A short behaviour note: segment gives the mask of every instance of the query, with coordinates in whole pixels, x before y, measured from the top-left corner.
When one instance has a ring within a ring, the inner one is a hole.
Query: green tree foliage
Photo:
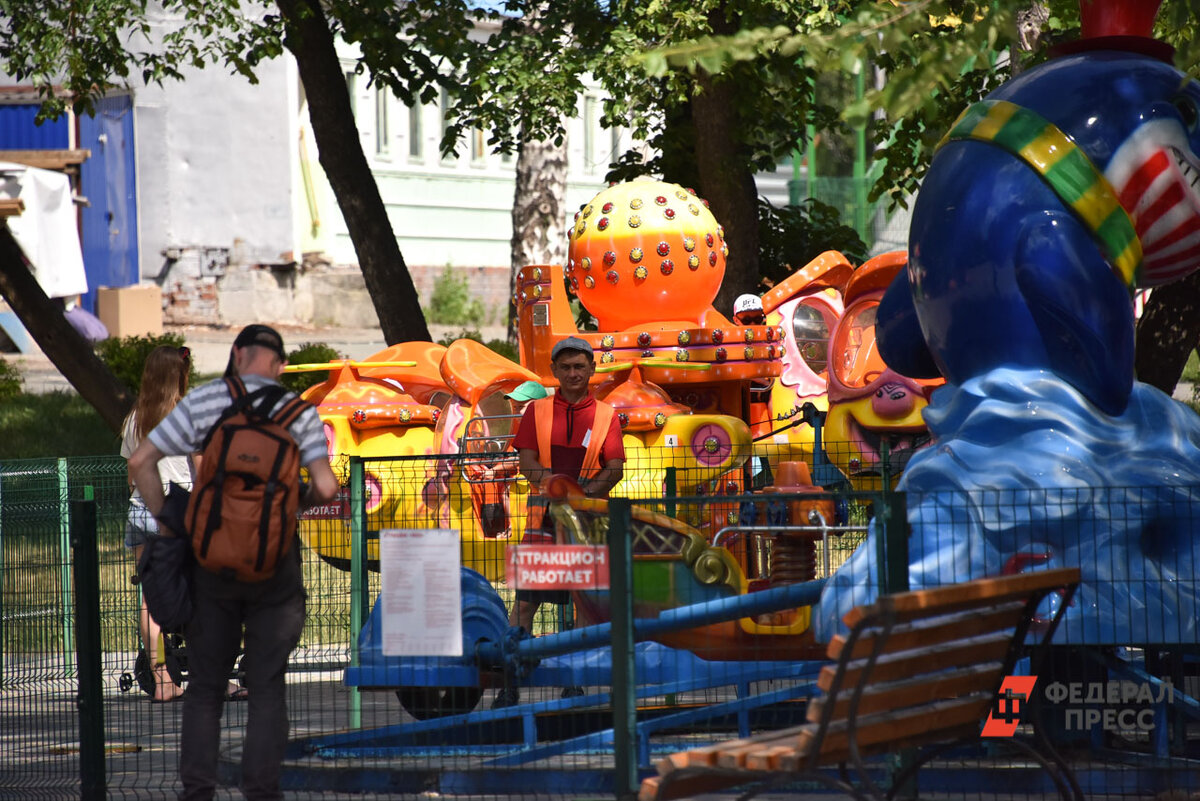
[[[829,250],[838,250],[853,263],[860,264],[868,258],[868,249],[854,229],[841,223],[836,209],[815,199],[809,199],[796,206],[776,207],[762,198],[759,211],[760,227],[760,262],[764,279],[772,284],[778,283],[822,253]]]
[[[0,358],[0,401],[10,400],[20,395],[22,391],[23,379],[19,369]]]
[[[1073,0],[1014,3],[975,2],[968,0],[915,0],[903,3],[856,1],[835,17],[808,28],[792,25],[745,28],[729,36],[697,38],[644,53],[641,61],[652,76],[669,76],[680,70],[726,73],[744,62],[766,62],[780,56],[797,59],[819,73],[877,68],[881,77],[862,99],[845,105],[840,118],[851,126],[869,125],[880,170],[870,197],[888,196],[893,204],[904,205],[918,186],[940,138],[964,108],[1019,72],[1045,60],[1054,43],[1079,38],[1079,4]],[[1194,327],[1185,323],[1195,306],[1194,277],[1154,291],[1138,328],[1137,372],[1166,392],[1174,388],[1188,353],[1197,346]],[[1155,36],[1175,48],[1174,65],[1191,77],[1200,79],[1200,0],[1164,0],[1156,20]],[[1022,15],[1040,22],[1034,37],[1017,24]]]
[[[479,325],[485,322],[486,309],[478,299],[472,296],[470,282],[465,275],[457,274],[448,266],[435,281],[427,311],[428,317],[432,323],[443,325]]]
[[[1079,8],[1076,0],[1049,0],[1041,4],[1048,11],[1047,25],[1036,51],[1022,51],[1016,24],[1017,11],[1034,3],[999,3],[964,0],[915,0],[906,3],[850,2],[808,16],[811,25],[747,26],[728,36],[697,36],[687,41],[665,45],[640,55],[641,63],[651,76],[672,76],[679,71],[721,73],[737,71],[744,63],[773,63],[780,58],[793,59],[818,74],[877,69],[879,78],[860,100],[847,103],[839,112],[840,121],[852,127],[868,126],[875,148],[874,159],[883,164],[870,198],[888,196],[894,205],[904,205],[919,184],[937,143],[961,110],[1019,72],[1044,60],[1053,44],[1079,36]],[[1200,0],[1165,0],[1157,20],[1156,35],[1176,48],[1176,66],[1194,77],[1200,76]]]
[[[456,333],[448,333],[438,340],[439,344],[447,346],[460,339],[467,339],[479,342],[492,351],[518,364],[520,360],[516,346],[503,339],[493,339],[485,341],[480,331],[472,328],[465,327]]]
[[[169,0],[161,4],[165,17],[177,23],[155,32],[147,13],[146,3],[139,0],[91,0],[68,3],[45,3],[38,0],[6,0],[0,7],[0,59],[9,75],[36,85],[44,102],[39,117],[57,117],[71,104],[79,113],[92,113],[95,102],[113,86],[125,85],[134,76],[147,84],[182,78],[182,68],[219,63],[255,82],[254,69],[263,60],[283,53],[281,20],[271,5],[264,8],[220,0]]]
[[[140,390],[140,385],[145,362],[151,351],[160,346],[181,347],[185,345],[184,337],[176,332],[158,335],[140,335],[117,338],[111,337],[96,344],[95,349],[97,354],[113,374],[136,395]],[[198,376],[193,363],[189,375],[189,386],[195,386]]]
[[[650,174],[697,189],[724,227],[731,254],[723,293],[731,295],[754,288],[759,276],[757,200],[753,172],[770,168],[803,144],[808,124],[820,130],[845,125],[838,117],[839,105],[814,98],[817,73],[803,61],[789,55],[723,65],[722,71],[666,67],[650,78],[640,63],[643,54],[703,37],[760,26],[803,27],[826,24],[849,6],[841,2],[794,3],[777,0],[666,2],[596,2],[592,0],[506,0],[503,15],[493,14],[494,32],[445,54],[462,56],[463,82],[456,92],[443,150],[453,147],[469,129],[487,130],[491,146],[511,153],[523,137],[562,140],[566,121],[574,117],[588,75],[605,89],[603,125],[624,127],[651,146],[612,154],[607,179],[620,180]]]
[[[491,147],[511,153],[523,138],[562,140],[565,122],[574,117],[587,74],[607,89],[603,122],[628,128],[653,148],[612,155],[611,181],[652,173],[694,188],[711,202],[731,249],[729,294],[751,287],[758,279],[757,216],[753,172],[769,168],[804,143],[805,130],[842,126],[840,106],[813,98],[817,69],[785,48],[761,48],[759,59],[725,63],[702,56],[683,68],[663,68],[651,79],[637,61],[644,54],[719,35],[760,30],[820,31],[846,17],[854,4],[835,0],[801,4],[778,0],[696,0],[692,2],[597,2],[593,0],[508,0],[501,6],[452,0],[340,0],[237,4],[229,0],[169,0],[161,5],[172,25],[153,31],[144,6],[132,0],[92,0],[84,6],[55,4],[48,11],[38,0],[8,0],[6,25],[0,22],[0,58],[11,72],[40,86],[52,113],[66,101],[50,87],[65,84],[83,112],[99,94],[136,76],[149,83],[178,78],[184,66],[220,64],[253,80],[257,64],[288,49],[298,58],[321,147],[317,109],[333,101],[310,80],[314,35],[339,36],[361,53],[356,68],[409,104],[433,102],[443,89],[454,98],[441,150],[453,153],[469,129],[484,129]],[[356,233],[348,210],[364,207],[342,196],[368,187],[335,181],[327,145],[320,156],[342,205],[372,296],[388,291],[381,249],[363,246],[367,233]],[[388,312],[379,314],[388,335]]]
[[[298,347],[287,354],[288,365],[322,364],[347,358],[346,356],[325,343],[303,343]],[[328,371],[319,370],[307,372],[286,373],[280,377],[280,383],[292,392],[300,393],[312,386],[324,382],[329,375]]]

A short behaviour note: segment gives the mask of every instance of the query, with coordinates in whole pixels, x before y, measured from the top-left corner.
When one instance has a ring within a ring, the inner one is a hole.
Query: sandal
[[[249,692],[247,688],[230,684],[230,688],[225,697],[227,701],[244,701],[248,700]]]

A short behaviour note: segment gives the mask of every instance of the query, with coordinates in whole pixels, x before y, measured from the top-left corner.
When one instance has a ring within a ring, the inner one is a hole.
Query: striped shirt
[[[167,456],[189,454],[200,451],[205,437],[224,411],[231,405],[232,398],[223,379],[217,379],[201,386],[186,395],[157,427],[147,435],[151,443]],[[306,408],[287,429],[299,447],[301,465],[308,465],[317,460],[329,457],[322,423],[314,407]],[[277,382],[260,375],[247,375],[242,377],[248,393]],[[280,399],[273,412],[295,395],[289,391]]]

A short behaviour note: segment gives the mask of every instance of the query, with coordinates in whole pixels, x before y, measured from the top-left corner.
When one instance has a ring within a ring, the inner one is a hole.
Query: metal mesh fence
[[[1078,565],[1083,580],[1074,596],[1052,591],[1036,608],[1011,668],[1012,675],[1036,678],[1028,695],[1015,707],[994,706],[992,714],[1016,710],[1014,736],[960,743],[923,766],[913,786],[924,797],[987,798],[1058,797],[1051,772],[1016,746],[1028,744],[1039,754],[1060,753],[1085,798],[1186,797],[1197,792],[1200,733],[1200,642],[1196,630],[1198,487],[1115,488],[1081,487],[1066,489],[1020,489],[973,492],[884,493],[861,497],[860,508],[834,517],[867,522],[868,538],[837,568],[811,613],[816,652],[793,657],[812,659],[811,671],[823,664],[823,642],[846,634],[845,614],[899,588],[928,589],[993,576],[1012,576]],[[806,719],[803,702],[826,694],[800,679],[791,715],[787,703],[767,706],[775,715],[739,720],[736,733],[690,724],[681,738],[651,735],[650,755],[668,750],[679,765],[684,751],[725,741],[704,757],[732,765],[752,748],[742,737],[769,738],[790,730],[792,739],[772,740],[769,758],[761,745],[755,753],[760,764],[800,765]],[[882,786],[916,754],[899,747],[866,762]],[[829,792],[821,782],[784,775],[776,793]],[[889,539],[886,510],[900,511],[903,536]],[[731,546],[739,561],[758,571],[764,560],[740,556],[762,550],[761,545],[744,553]],[[964,642],[972,642],[972,620],[957,621]],[[754,652],[761,665],[776,657],[769,649]],[[1054,623],[1050,644],[1034,647]],[[776,538],[768,546],[773,557],[783,544]],[[753,687],[750,694],[770,697],[767,688]],[[980,643],[976,668],[988,660]],[[837,770],[825,770],[825,780],[838,776]],[[752,543],[760,534],[740,533]],[[855,495],[835,495],[835,504]]]
[[[1037,674],[1037,716],[1023,719],[1018,736],[1039,728],[1072,765],[1086,797],[1131,797],[1197,790],[1197,660],[1194,490],[1187,488],[1021,490],[987,493],[894,493],[887,490],[906,454],[874,455],[860,444],[825,443],[820,456],[759,448],[719,474],[676,458],[627,464],[633,507],[628,521],[615,521],[606,502],[581,499],[548,512],[558,539],[600,553],[612,572],[623,569],[623,553],[608,550],[614,525],[629,548],[629,592],[620,592],[622,578],[541,603],[527,635],[509,627],[521,557],[530,559],[529,490],[504,454],[364,460],[337,466],[348,482],[343,496],[300,521],[309,618],[289,671],[290,747],[284,773],[289,797],[469,795],[600,797],[655,772],[655,762],[685,749],[803,725],[828,638],[843,612],[888,591],[1078,564],[1085,577],[1051,647],[1016,669]],[[124,461],[42,460],[0,465],[0,623],[2,630],[0,798],[78,798],[89,755],[81,751],[77,599],[99,612],[106,798],[159,798],[175,794],[181,703],[149,704],[137,632],[138,595],[123,538],[127,493]],[[400,657],[384,652],[380,531],[458,529],[463,572],[459,585],[462,656]],[[1048,797],[1054,792],[1036,765],[1003,745],[974,743],[939,756],[919,774],[920,791],[957,798]],[[70,500],[95,499],[99,590],[94,599],[75,598]],[[222,723],[222,797],[233,797],[248,704],[229,702]],[[164,649],[187,677],[185,641]],[[880,778],[906,757],[899,752],[874,763]],[[798,783],[771,791],[789,795],[819,791],[817,785]],[[824,579],[837,585],[820,605],[813,606]],[[707,455],[702,442],[687,452],[697,461]],[[1038,615],[1055,611],[1054,595]]]

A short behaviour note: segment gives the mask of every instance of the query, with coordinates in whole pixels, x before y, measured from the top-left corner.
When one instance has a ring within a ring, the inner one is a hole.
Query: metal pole
[[[358,640],[365,618],[363,590],[366,584],[365,568],[366,526],[365,501],[365,474],[362,457],[352,456],[350,462],[350,534],[351,590],[350,625],[350,663],[352,667],[358,667],[360,660]],[[357,687],[350,687],[349,724],[351,728],[361,728],[361,695]]]
[[[816,130],[814,125],[810,124],[806,126],[806,136],[807,140],[806,151],[807,173],[807,198],[816,198],[817,163]]]
[[[676,506],[675,499],[677,496],[677,469],[673,466],[668,466],[665,471],[665,499],[666,497],[665,512],[666,516],[673,518],[676,516]]]
[[[877,531],[877,547],[883,548],[883,556],[879,564],[881,594],[891,594],[909,591],[908,568],[909,559],[908,546],[908,528],[905,494],[893,492],[891,488],[890,452],[887,441],[883,441],[880,448],[882,485],[876,527],[883,526],[883,531]]]
[[[788,199],[789,206],[799,206],[802,200],[802,194],[801,167],[805,157],[805,151],[798,146],[792,150],[792,177],[787,181]]]
[[[854,224],[861,240],[869,246],[872,242],[868,238],[868,197],[866,173],[867,148],[866,143],[866,125],[855,128],[855,151],[853,167],[854,193],[855,201]],[[860,61],[858,70],[854,76],[855,95],[857,100],[861,100],[865,93],[865,78],[863,73],[867,65]]]
[[[0,591],[0,688],[5,687],[4,678],[5,674],[4,667],[4,649],[3,645],[6,641],[5,632],[3,598],[4,594]],[[4,561],[4,542],[3,527],[0,525],[0,581],[5,577],[6,569]],[[0,468],[0,520],[4,520],[3,501],[3,481],[4,477],[3,470]]]
[[[877,513],[877,547],[882,548],[883,556],[879,564],[880,595],[893,594],[909,591],[909,574],[908,527],[905,494],[891,491],[888,463],[888,449],[885,442],[881,450],[883,483]],[[893,759],[896,773],[905,772],[916,760],[916,750],[907,747],[896,753]],[[895,797],[904,801],[917,798],[916,776],[909,778],[903,786],[894,788]]]
[[[634,642],[641,642],[663,633],[682,630],[802,606],[811,606],[819,601],[826,579],[819,579],[798,584],[786,585],[748,594],[728,597],[663,611],[656,618],[636,618],[632,625]],[[610,606],[613,610],[613,622],[598,624],[563,632],[521,640],[515,645],[518,658],[535,659],[573,651],[606,646],[613,642],[617,600],[615,582],[610,576]],[[476,647],[476,653],[483,665],[502,665],[505,659],[502,644],[482,640]],[[617,569],[614,555],[612,569]],[[610,502],[610,516],[614,512]]]
[[[77,706],[79,718],[81,798],[85,801],[101,801],[106,798],[105,756],[101,652],[100,589],[97,541],[96,503],[89,497],[71,504],[71,521],[70,544],[74,552],[74,614],[78,624],[75,637],[78,680]]]
[[[609,504],[610,520],[608,536],[610,564],[610,603],[612,627],[612,691],[614,759],[614,793],[617,799],[636,799],[639,786],[637,772],[636,688],[633,616],[633,562],[631,548],[631,500],[624,498],[613,498]]]
[[[69,645],[74,639],[74,620],[69,611],[73,606],[71,574],[71,511],[69,495],[69,479],[67,458],[57,458],[56,479],[59,521],[60,553],[64,556],[60,568],[60,583],[63,599],[61,610],[62,642],[66,676],[72,675],[75,668],[73,655]]]
[[[889,493],[886,497],[885,513],[887,520],[886,532],[888,561],[887,566],[887,593],[907,592],[909,588],[909,567],[908,528],[905,493]]]

